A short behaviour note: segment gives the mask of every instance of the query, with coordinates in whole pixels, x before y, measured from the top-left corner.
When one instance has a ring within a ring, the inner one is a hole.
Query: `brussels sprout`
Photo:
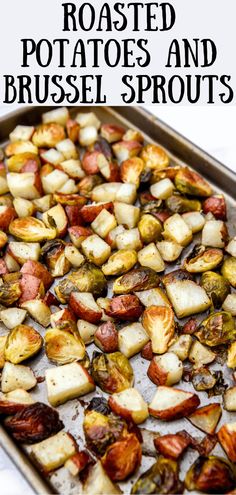
[[[158,354],[162,354],[166,352],[168,348],[168,345],[173,337],[175,329],[174,314],[173,310],[169,307],[157,306],[151,306],[146,308],[142,316],[142,323],[145,330],[148,335],[151,339],[153,352]]]
[[[0,304],[2,304],[5,306],[10,306],[13,304],[20,298],[22,292],[21,290],[20,283],[17,279],[17,281],[11,283],[7,283],[7,282],[0,285]]]
[[[184,485],[179,479],[179,467],[177,462],[173,460],[162,457],[159,457],[155,464],[154,464],[145,472],[141,475],[134,485],[131,491],[132,494],[166,494],[179,494],[183,493],[184,489]]]
[[[18,364],[27,359],[38,353],[41,348],[43,344],[43,340],[40,334],[33,328],[29,326],[25,325],[18,325],[9,333],[6,344],[5,349],[5,359],[10,362],[14,364]]]
[[[226,258],[223,264],[221,272],[222,274],[229,282],[235,289],[236,287],[236,258],[232,257]]]
[[[145,146],[144,146],[141,152],[140,156],[144,162],[145,166],[151,169],[157,170],[161,170],[166,168],[169,164],[169,158],[167,154],[164,149],[154,144],[149,144]]]
[[[233,467],[225,459],[215,456],[204,457],[206,456],[200,456],[189,469],[186,475],[185,480],[186,488],[190,491],[200,491],[206,493],[226,493],[235,487],[236,479]]]
[[[188,272],[193,273],[201,273],[213,269],[220,264],[223,259],[223,253],[220,249],[212,248],[208,248],[208,249],[203,246],[195,246],[195,247],[188,257],[186,258],[184,263],[184,267]]]
[[[95,381],[100,387],[103,391],[107,393],[111,393],[120,392],[128,388],[132,387],[133,382],[134,378],[133,371],[128,359],[120,352],[116,352],[108,354],[95,353],[93,357],[91,366],[92,370],[92,375]]]
[[[34,133],[32,139],[33,144],[38,147],[43,148],[45,147],[52,148],[59,142],[65,139],[65,133],[63,128],[60,124],[54,123],[47,123],[39,126]]]
[[[148,197],[146,202],[144,199],[142,195],[140,199],[143,201],[142,213],[147,214],[149,213],[155,216],[156,215],[161,212],[162,206],[162,200],[154,200],[152,195],[149,195],[152,197]]]
[[[83,342],[78,333],[74,335],[65,330],[60,329],[56,328],[53,328],[46,331],[45,336],[45,349],[48,359],[58,364],[67,364],[79,360],[83,359],[85,356],[85,346]]]
[[[201,285],[205,290],[209,297],[211,298],[213,306],[216,308],[220,308],[225,300],[230,291],[230,285],[227,279],[217,273],[211,271],[207,271],[202,275],[201,280]]]
[[[57,234],[56,228],[53,227],[47,228],[44,223],[40,220],[33,217],[25,217],[21,218],[18,218],[12,221],[9,226],[9,232],[17,238],[18,238],[25,242],[40,242],[51,239],[55,238]]]
[[[227,344],[234,340],[236,336],[236,331],[234,319],[231,314],[224,311],[218,312],[212,314],[202,321],[200,327],[195,334],[200,341],[202,343],[212,347],[224,344]]]
[[[50,271],[52,276],[55,277],[62,276],[69,271],[71,266],[69,262],[65,256],[65,246],[66,246],[65,242],[59,239],[54,239],[56,240],[51,240],[46,243],[43,247],[41,251],[41,255],[45,263]]]
[[[176,213],[180,213],[180,214],[193,211],[200,211],[201,209],[201,203],[200,201],[186,198],[178,194],[174,194],[168,198],[165,202],[166,206],[171,212]]]
[[[97,296],[101,295],[107,286],[107,282],[100,268],[90,263],[85,263],[79,270],[71,272],[66,278],[61,281],[55,289],[57,296],[62,302],[66,302],[69,298],[70,294],[75,291],[84,292],[90,292]]]
[[[157,275],[155,271],[149,268],[139,268],[131,270],[131,271],[115,280],[113,287],[113,292],[116,294],[126,294],[130,293],[134,291],[142,291],[154,288],[158,286],[160,282],[159,276]]]
[[[87,198],[90,198],[93,188],[103,183],[103,179],[98,175],[90,175],[85,177],[78,183],[78,192]]]
[[[150,214],[144,214],[141,218],[138,224],[138,227],[140,235],[144,243],[148,244],[150,243],[161,239],[161,235],[163,228],[161,222],[156,218]]]
[[[124,420],[112,414],[102,414],[101,412],[94,410],[87,410],[84,416],[83,427],[85,435],[85,438],[89,448],[96,454],[100,456],[104,454],[108,446],[113,443],[121,437],[125,429],[126,424]]]
[[[210,185],[197,173],[193,171],[186,167],[179,170],[175,178],[175,183],[176,187],[181,193],[195,196],[206,197],[212,195],[212,189]]]
[[[135,433],[132,432],[127,434],[120,439],[109,446],[105,454],[102,458],[102,464],[110,478],[114,481],[122,481],[126,479],[134,473],[136,469],[140,466],[142,458],[142,451],[140,442]]]
[[[117,275],[121,275],[127,272],[131,269],[133,268],[137,261],[137,254],[135,250],[129,249],[122,249],[112,254],[114,255],[111,255],[107,262],[102,266],[102,270],[103,272],[106,276]]]

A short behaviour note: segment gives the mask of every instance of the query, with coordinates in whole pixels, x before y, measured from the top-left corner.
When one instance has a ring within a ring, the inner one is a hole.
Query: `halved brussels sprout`
[[[137,254],[135,250],[129,249],[122,249],[112,254],[114,255],[111,255],[107,262],[102,266],[102,270],[103,272],[106,276],[117,275],[121,275],[127,272],[131,269],[133,268],[137,261]]]
[[[138,227],[140,235],[143,241],[143,242],[148,244],[151,242],[153,242],[161,239],[161,233],[163,229],[161,222],[156,218],[150,214],[144,214],[141,218],[138,224]]]
[[[46,331],[45,336],[45,349],[48,359],[58,364],[67,364],[79,360],[83,359],[85,356],[85,346],[78,333],[77,336],[68,332],[68,331],[56,328],[53,328]]]
[[[235,289],[236,287],[236,258],[232,257],[226,258],[223,264],[221,272],[222,274],[229,282]]]
[[[159,306],[151,306],[146,308],[142,316],[142,323],[144,328],[151,340],[153,352],[158,354],[162,354],[166,352],[168,348],[168,345],[173,337],[175,329],[174,314],[173,310],[169,307]]]
[[[38,353],[41,348],[43,344],[43,340],[40,334],[33,328],[27,325],[18,325],[9,333],[6,344],[5,349],[5,359],[13,364],[17,364],[33,356]]]
[[[183,493],[184,489],[184,484],[180,481],[179,476],[179,466],[177,462],[173,460],[162,457],[159,457],[155,464],[154,464],[145,472],[141,475],[134,485],[131,491],[132,494],[175,494],[179,494]]]
[[[53,227],[47,228],[44,223],[40,220],[36,218],[32,217],[24,217],[22,218],[18,218],[12,221],[9,226],[9,232],[17,238],[18,238],[25,242],[41,242],[47,240],[54,239],[57,234],[56,228]]]
[[[185,480],[186,488],[190,491],[198,491],[206,493],[226,493],[235,487],[236,479],[233,467],[225,459],[215,456],[204,457],[206,456],[200,456],[189,469],[186,475]]]
[[[112,414],[102,414],[100,411],[87,409],[85,412],[83,424],[84,434],[85,432],[85,438],[89,448],[97,455],[101,456],[105,453],[108,446],[113,443],[121,437],[124,432],[126,428],[126,424],[124,420]]]
[[[10,283],[2,283],[0,286],[0,304],[2,304],[5,306],[10,306],[13,304],[20,298],[22,292],[21,290],[20,283],[17,279],[17,281]]]
[[[79,270],[71,272],[66,278],[61,281],[55,289],[57,296],[62,302],[66,302],[69,298],[70,294],[74,291],[85,292],[90,292],[97,296],[101,295],[107,287],[107,282],[103,273],[101,269],[90,263],[85,263]]]
[[[154,288],[158,286],[160,282],[159,276],[157,275],[155,271],[149,268],[138,268],[132,270],[126,274],[116,279],[113,285],[113,290],[114,294],[126,294],[130,293],[134,291],[141,291]]]
[[[227,279],[217,273],[211,271],[207,271],[202,275],[201,280],[201,285],[205,290],[209,297],[211,298],[213,306],[216,308],[220,308],[225,300],[230,291],[230,285]]]
[[[166,206],[171,212],[176,213],[181,213],[179,214],[195,211],[200,211],[201,209],[201,202],[197,200],[191,199],[189,199],[178,194],[172,194],[165,202]]]
[[[186,167],[179,170],[175,178],[175,183],[176,187],[181,193],[195,196],[206,197],[211,195],[213,191],[211,187],[197,172],[193,171]]]
[[[195,333],[196,337],[200,340],[200,342],[209,346],[212,347],[224,344],[227,344],[235,340],[236,335],[236,331],[234,319],[231,314],[224,311],[220,311],[212,314],[202,321],[200,327]]]
[[[33,144],[38,147],[42,148],[46,147],[48,148],[52,148],[59,142],[65,139],[65,133],[64,129],[60,124],[54,123],[46,123],[39,126],[34,133],[32,139]]]
[[[164,149],[154,144],[149,144],[145,146],[144,146],[141,152],[140,156],[144,162],[145,166],[151,169],[157,170],[161,170],[166,168],[169,164],[169,158],[167,154]]]
[[[109,393],[114,393],[120,392],[128,388],[132,387],[134,379],[133,370],[129,361],[121,352],[117,352],[108,354],[95,353],[92,361],[91,367],[92,373],[94,380],[104,392]]]
[[[186,258],[184,263],[184,267],[188,272],[193,273],[201,273],[213,269],[220,264],[223,259],[223,254],[222,250],[214,248],[206,248],[203,246],[195,246],[195,247],[188,257]]]

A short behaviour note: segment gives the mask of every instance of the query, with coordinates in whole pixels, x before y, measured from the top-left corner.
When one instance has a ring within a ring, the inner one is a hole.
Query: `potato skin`
[[[107,352],[114,352],[118,350],[118,333],[115,326],[112,322],[108,321],[99,326],[94,335],[94,341],[95,343],[102,351]]]
[[[138,319],[141,315],[143,311],[143,307],[139,300],[137,296],[128,294],[127,295],[123,295],[115,297],[111,299],[109,307],[105,311],[107,315],[118,319],[125,320],[133,320]]]
[[[31,275],[41,280],[42,281],[46,291],[47,290],[48,290],[52,284],[54,280],[52,276],[48,270],[39,262],[38,261],[28,260],[29,261],[25,262],[21,269],[21,273]]]
[[[83,219],[86,223],[92,223],[98,215],[103,209],[105,209],[111,213],[113,212],[114,208],[113,202],[107,202],[102,204],[86,205],[82,207],[80,213]]]
[[[59,412],[43,403],[37,402],[24,407],[21,411],[17,412],[14,416],[6,419],[5,424],[6,428],[17,441],[27,443],[32,443],[39,442],[60,431],[64,426],[63,422],[59,418]]]
[[[6,208],[4,212],[2,213],[0,213],[0,229],[4,231],[4,232],[8,231],[9,226],[12,221],[16,218],[16,214],[15,209],[11,206],[6,206]]]
[[[106,453],[102,459],[102,463],[104,468],[109,476],[113,481],[120,481],[124,480],[129,476],[134,473],[141,463],[142,453],[141,446],[139,441],[134,433],[130,433],[120,440],[114,443],[107,449]]]
[[[218,438],[220,443],[222,447],[225,451],[228,457],[232,462],[236,462],[236,432],[228,430],[227,424],[224,424],[220,429],[218,432]]]
[[[149,411],[151,415],[161,420],[168,421],[169,421],[181,418],[189,415],[200,405],[200,401],[199,397],[195,394],[192,394],[192,396],[183,401],[179,404],[177,406],[166,408],[168,409],[157,411],[149,407]]]
[[[69,300],[69,306],[78,318],[84,319],[89,322],[94,324],[98,323],[101,319],[102,315],[102,311],[97,311],[92,309],[87,306],[83,305],[82,302],[77,299],[77,293],[73,291],[70,295]]]
[[[147,371],[147,374],[151,381],[157,385],[166,385],[167,382],[168,372],[165,372],[163,368],[155,362],[155,357],[152,359]]]
[[[169,434],[158,437],[154,440],[154,444],[157,452],[161,454],[165,457],[169,457],[173,459],[178,459],[183,453],[190,444],[192,440],[186,436],[176,433],[178,434]]]
[[[152,344],[150,340],[143,348],[141,352],[142,359],[143,358],[147,360],[150,361],[153,359],[154,355],[152,348]]]
[[[227,212],[225,199],[223,195],[214,195],[204,201],[202,206],[204,214],[211,213],[212,213],[217,220],[221,220],[226,221],[227,219]]]
[[[29,300],[39,298],[44,295],[44,287],[42,281],[38,278],[32,275],[28,274],[23,274],[22,278],[21,278],[20,282],[21,292],[22,290],[21,296],[19,300],[19,304],[21,304]]]

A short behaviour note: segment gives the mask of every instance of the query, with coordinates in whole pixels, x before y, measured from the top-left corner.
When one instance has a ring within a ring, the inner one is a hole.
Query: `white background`
[[[224,108],[220,107],[196,107],[193,109],[189,107],[180,107],[176,108],[172,107],[165,108],[152,106],[146,108],[153,113],[201,147],[223,162],[223,163],[236,172],[236,159],[235,138],[236,116],[236,107],[231,107]],[[0,484],[3,495],[30,495],[33,493],[22,477],[7,457],[0,448]],[[4,114],[10,108],[0,107],[0,115]],[[10,110],[15,109],[11,106]]]

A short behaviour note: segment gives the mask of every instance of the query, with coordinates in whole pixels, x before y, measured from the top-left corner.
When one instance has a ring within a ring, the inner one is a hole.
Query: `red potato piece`
[[[179,382],[182,377],[183,371],[183,366],[181,362],[176,354],[172,352],[168,352],[159,356],[154,356],[151,362],[147,371],[147,374],[151,381],[157,385],[165,385],[170,386],[174,384]]]
[[[68,137],[73,143],[76,143],[78,141],[79,129],[80,131],[80,126],[75,120],[71,119],[69,119],[66,124],[66,129]]]
[[[116,157],[119,161],[119,162],[123,162],[123,161],[138,155],[142,149],[142,145],[137,141],[119,141],[112,146],[113,151]]]
[[[65,237],[67,230],[68,223],[64,208],[61,204],[57,204],[57,205],[51,208],[46,212],[43,213],[42,218],[43,221],[48,228],[52,227],[52,226],[56,228],[57,230],[57,237]]]
[[[79,226],[84,225],[84,221],[82,216],[80,212],[81,208],[81,206],[75,205],[67,205],[66,207],[65,205],[65,210],[69,223],[70,226]]]
[[[44,286],[46,290],[48,290],[52,284],[54,280],[52,276],[45,266],[43,266],[40,262],[31,260],[29,260],[22,266],[21,271],[21,273],[26,274],[32,275],[36,277],[42,281]]]
[[[4,231],[8,231],[9,226],[12,221],[15,217],[16,219],[16,214],[15,210],[12,206],[8,205],[0,205],[0,229]]]
[[[48,307],[53,306],[58,306],[59,304],[59,302],[56,297],[51,291],[47,291],[44,297],[43,301]]]
[[[131,321],[139,318],[143,311],[143,307],[139,300],[137,296],[128,294],[124,295],[118,296],[110,300],[110,303],[108,309],[105,309],[105,313],[109,316],[113,317],[118,319]]]
[[[73,226],[68,229],[68,232],[71,240],[74,245],[78,248],[82,245],[81,244],[85,239],[93,234],[93,230],[88,227],[78,226]]]
[[[227,211],[225,199],[223,195],[214,195],[204,201],[202,206],[204,214],[212,213],[217,220],[221,220],[226,221],[227,219]]]
[[[187,418],[193,425],[206,433],[210,435],[214,434],[218,423],[222,414],[221,407],[219,403],[210,404],[202,407],[198,409],[192,414]]]
[[[30,172],[37,173],[39,170],[39,160],[35,158],[36,159],[28,159],[26,163],[25,163],[21,169],[22,174],[23,173],[26,172]]]
[[[120,169],[117,163],[115,162],[110,162],[109,165],[109,177],[107,177],[107,181],[110,182],[121,182],[120,177]]]
[[[191,319],[187,321],[184,325],[182,329],[182,334],[187,334],[192,335],[197,330],[198,324],[197,320],[195,318],[191,318]]]
[[[19,300],[20,305],[27,301],[35,299],[38,299],[44,296],[44,286],[42,281],[38,278],[32,275],[28,274],[23,274],[21,281],[20,279],[20,283],[21,291],[22,291],[21,296]]]
[[[228,423],[223,425],[218,432],[218,438],[220,443],[222,447],[225,451],[227,455],[230,460],[231,461],[235,463],[236,461],[236,424],[235,422],[233,423]]]
[[[151,361],[153,359],[154,355],[152,348],[152,344],[150,340],[143,348],[141,351],[141,354],[142,358],[147,359],[145,360]]]
[[[97,324],[102,318],[102,311],[96,303],[92,294],[90,293],[85,293],[71,292],[69,300],[69,305],[72,310],[78,318],[81,318],[91,323]]]
[[[74,323],[76,323],[76,318],[74,314],[71,310],[67,308],[64,308],[59,311],[56,312],[51,315],[51,326],[53,327],[60,328],[67,331],[70,331],[73,324]]]
[[[8,273],[8,269],[6,263],[4,259],[0,259],[0,275],[3,275]]]
[[[147,419],[148,415],[148,409],[147,405],[139,391],[134,388],[130,388],[118,393],[116,393],[109,397],[108,404],[111,409],[116,415],[120,416],[126,420],[138,424],[143,423]]]
[[[95,332],[94,337],[94,343],[104,352],[108,352],[108,353],[117,351],[118,349],[118,333],[115,326],[112,322],[108,321],[99,326]]]
[[[141,462],[142,454],[141,446],[139,441],[134,433],[129,433],[124,438],[116,442],[109,446],[104,456],[101,460],[104,468],[109,476],[113,481],[121,481],[127,479],[130,475],[134,473],[136,469],[140,466]]]
[[[157,451],[159,453],[165,457],[169,457],[173,459],[178,459],[182,456],[184,452],[191,443],[190,438],[184,436],[179,433],[175,434],[169,434],[158,437],[154,440],[154,444]]]
[[[88,465],[92,463],[92,459],[87,451],[80,451],[75,454],[66,461],[65,466],[73,476],[76,476],[84,470]]]
[[[92,223],[98,215],[103,209],[105,209],[111,213],[113,213],[114,207],[113,202],[107,202],[103,203],[96,203],[88,205],[83,206],[80,211],[80,213],[83,219],[86,223]]]
[[[168,421],[177,419],[188,416],[193,413],[200,403],[199,397],[195,394],[171,387],[159,386],[155,395],[152,401],[149,406],[149,413],[153,416],[161,420]]]
[[[93,151],[91,152],[87,151],[84,156],[82,160],[82,167],[86,174],[88,175],[92,175],[96,174],[100,172],[98,165],[98,157],[102,154],[98,151]]]
[[[108,143],[112,143],[121,140],[123,136],[125,133],[125,129],[121,126],[113,124],[103,124],[101,127],[101,135]]]

